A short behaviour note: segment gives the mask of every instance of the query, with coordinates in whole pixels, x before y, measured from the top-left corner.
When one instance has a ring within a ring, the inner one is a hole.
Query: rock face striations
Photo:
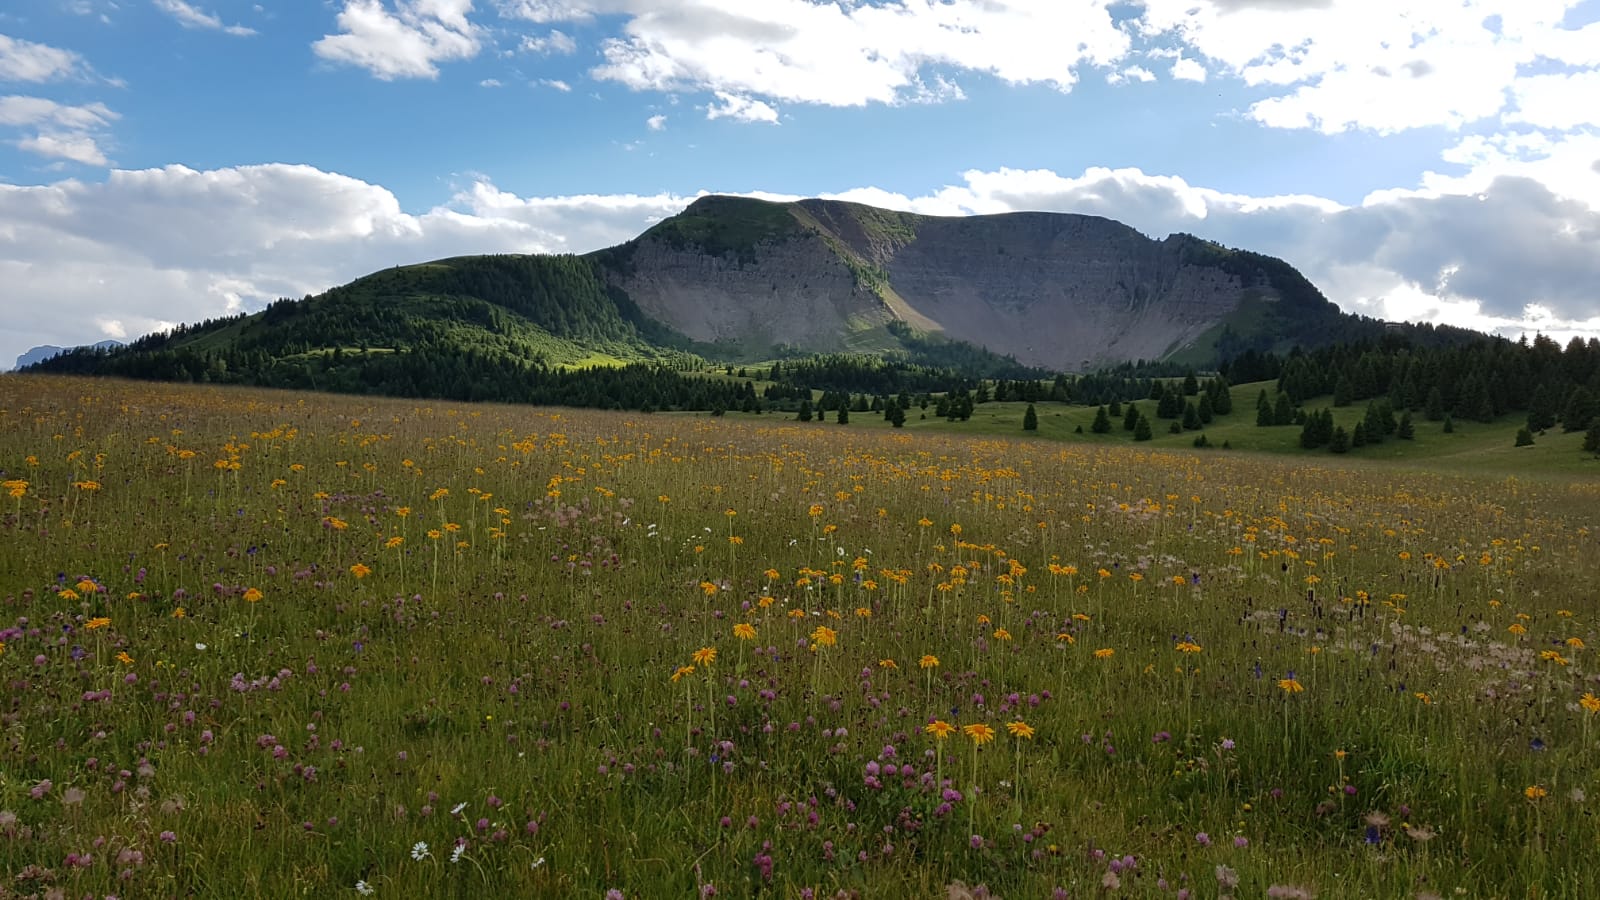
[[[625,245],[598,254],[613,285],[626,292],[643,313],[697,340],[758,347],[782,344],[814,351],[864,350],[886,345],[891,322],[979,345],[1031,365],[1066,371],[1136,359],[1159,359],[1190,349],[1200,358],[1212,356],[1223,336],[1272,341],[1324,319],[1341,317],[1337,309],[1282,261],[1231,250],[1183,234],[1156,241],[1110,219],[1070,214],[1026,213],[964,217],[919,216],[837,201],[807,200],[788,204],[711,195]]]

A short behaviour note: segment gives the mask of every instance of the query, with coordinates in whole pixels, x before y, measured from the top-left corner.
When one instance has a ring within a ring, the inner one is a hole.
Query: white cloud
[[[0,96],[0,126],[25,129],[30,133],[13,141],[20,150],[53,159],[64,160],[95,166],[107,165],[107,159],[99,145],[100,134],[118,115],[99,102],[78,106],[66,106],[45,98],[15,95]]]
[[[341,33],[323,36],[311,46],[318,56],[329,61],[363,67],[378,79],[389,80],[400,78],[438,78],[437,62],[472,58],[481,50],[480,29],[467,18],[473,7],[472,0],[396,0],[392,14],[381,0],[346,0],[337,20]]]
[[[1042,84],[1066,91],[1076,83],[1080,65],[1110,65],[1126,54],[1131,38],[1113,22],[1109,9],[1114,0],[947,0],[893,0],[881,3],[838,3],[827,0],[771,0],[758,4],[729,0],[687,0],[669,5],[652,0],[503,0],[497,5],[502,16],[543,24],[582,22],[601,15],[623,17],[621,33],[601,44],[605,61],[592,74],[640,90],[699,90],[743,98],[839,106],[947,100],[963,96],[948,74],[961,71],[986,73],[1010,84]]]
[[[549,34],[541,36],[524,36],[519,46],[520,51],[532,53],[570,55],[578,49],[575,40],[570,36],[559,30],[552,30]]]
[[[1130,66],[1123,69],[1111,72],[1106,76],[1107,82],[1113,85],[1128,82],[1135,82],[1148,83],[1156,80],[1155,74],[1148,69],[1141,66]]]
[[[583,252],[624,241],[691,202],[690,195],[518,197],[481,180],[462,189],[445,206],[412,214],[385,188],[306,166],[264,165],[201,172],[179,166],[140,171],[115,171],[101,184],[70,180],[34,187],[0,186],[0,282],[7,285],[7,328],[0,332],[0,360],[9,360],[36,343],[75,344],[113,333],[111,323],[133,336],[178,321],[190,322],[321,290],[381,268],[471,252]],[[1435,187],[1381,192],[1349,207],[1316,196],[1250,196],[1223,192],[1135,169],[1091,169],[1072,177],[1045,170],[972,170],[955,183],[914,197],[865,186],[830,196],[940,216],[1045,209],[1108,216],[1157,237],[1179,230],[1287,259],[1345,309],[1382,317],[1422,319],[1511,332],[1537,328],[1553,334],[1600,334],[1600,252],[1600,207],[1555,194],[1501,157],[1520,149],[1513,140],[1459,146],[1456,156],[1481,176],[1436,176]],[[1594,154],[1595,145],[1549,145],[1550,158]],[[99,321],[102,335],[84,334],[85,324]]]
[[[74,52],[0,34],[0,81],[23,82],[43,82],[81,75],[85,70],[81,57]]]
[[[1600,68],[1571,73],[1536,75],[1519,79],[1512,88],[1518,109],[1505,117],[1506,121],[1529,124],[1537,127],[1563,130],[1600,123],[1600,114],[1595,107],[1600,104]]]
[[[778,124],[778,113],[773,107],[762,101],[718,91],[715,95],[717,102],[707,107],[707,118],[711,120],[722,118],[728,118],[743,122],[764,122],[772,124]]]
[[[658,114],[650,117],[646,120],[647,127],[653,131],[660,131],[665,129],[667,118],[665,115]]]
[[[537,84],[548,87],[563,93],[571,92],[572,88],[566,81],[557,79],[540,79]]]
[[[1172,64],[1171,73],[1174,79],[1204,83],[1207,78],[1207,71],[1201,63],[1189,57],[1180,57]]]
[[[479,86],[487,88],[496,88],[504,86],[498,79],[490,78],[479,81]]]
[[[1315,129],[1330,134],[1357,128],[1389,133],[1429,126],[1457,128],[1499,114],[1506,106],[1507,92],[1528,79],[1519,69],[1541,58],[1575,66],[1600,63],[1600,27],[1567,27],[1565,16],[1583,0],[1334,0],[1144,0],[1137,28],[1148,39],[1175,38],[1188,49],[1248,84],[1275,92],[1249,109],[1250,116],[1270,127]],[[1567,119],[1600,124],[1600,107],[1590,101]]]
[[[254,29],[238,25],[225,25],[217,15],[199,9],[184,0],[153,0],[155,6],[173,17],[185,28],[223,31],[228,34],[238,36],[251,36],[257,33]]]

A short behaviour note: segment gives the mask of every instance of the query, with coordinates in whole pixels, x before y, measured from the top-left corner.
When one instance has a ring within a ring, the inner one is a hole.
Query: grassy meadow
[[[14,376],[0,378],[0,874],[0,897],[1100,897],[1600,897],[1600,722],[1598,480],[1576,476],[1473,476],[1322,455],[1295,457],[777,421],[619,414]]]

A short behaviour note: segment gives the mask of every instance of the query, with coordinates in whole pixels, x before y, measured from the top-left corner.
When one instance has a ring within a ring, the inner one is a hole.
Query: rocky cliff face
[[[700,341],[726,340],[750,346],[782,343],[820,351],[851,349],[854,340],[893,319],[1015,356],[1021,362],[1061,370],[1165,356],[1225,324],[1247,297],[1271,303],[1279,299],[1271,284],[1261,279],[1248,284],[1215,263],[1220,247],[1209,253],[1191,252],[1204,243],[1183,235],[1155,241],[1120,223],[1098,217],[1045,213],[950,218],[918,216],[847,203],[813,200],[784,204],[707,197],[625,247],[628,263],[611,276],[645,313]]]

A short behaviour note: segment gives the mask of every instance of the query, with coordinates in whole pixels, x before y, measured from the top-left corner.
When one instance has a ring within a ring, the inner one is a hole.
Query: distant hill
[[[275,302],[262,312],[186,325],[112,349],[78,349],[37,364],[39,370],[417,396],[659,408],[692,402],[731,408],[749,405],[754,385],[712,386],[663,374],[704,371],[709,362],[737,364],[825,354],[831,389],[863,391],[874,385],[955,386],[981,379],[1037,379],[1045,374],[1141,363],[1178,371],[1213,367],[1229,358],[1398,336],[1424,347],[1484,337],[1461,329],[1395,325],[1343,313],[1287,262],[1180,234],[1156,241],[1108,218],[1052,213],[933,218],[837,201],[774,202],[709,195],[622,245],[585,255],[469,256],[387,269],[318,295]],[[836,358],[842,354],[877,360],[870,371]]]
[[[39,363],[56,356],[70,349],[77,349],[50,345],[35,346],[18,357],[14,368],[21,369]],[[105,340],[92,345],[87,345],[90,349],[101,350],[109,350],[123,346],[122,342],[114,340]]]

